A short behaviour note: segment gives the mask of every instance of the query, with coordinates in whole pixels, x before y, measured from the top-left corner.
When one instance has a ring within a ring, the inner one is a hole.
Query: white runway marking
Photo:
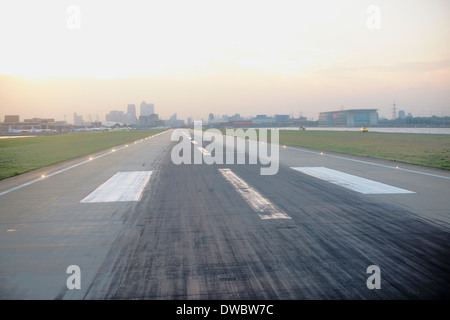
[[[231,183],[235,189],[242,197],[258,214],[261,219],[292,219],[288,215],[283,212],[257,191],[229,169],[219,169],[219,171],[225,179]]]
[[[149,182],[152,171],[136,171],[132,172],[118,172],[79,202],[82,203],[110,202],[129,201],[140,201],[141,196],[143,191]]]
[[[416,193],[414,192],[396,187],[360,177],[324,167],[290,167],[293,169],[309,175],[352,190],[364,194],[397,194]]]
[[[68,167],[59,170],[55,172],[49,174],[43,177],[38,178],[10,189],[0,192],[0,196],[2,196],[13,191],[20,189],[27,186],[43,180],[64,172],[82,165],[103,157],[113,153],[113,151],[110,151],[103,154],[101,154],[95,157],[90,157],[89,159]],[[155,134],[144,139],[151,138],[152,138],[165,133],[168,131],[164,131],[157,134]],[[128,147],[128,145],[127,145],[113,150],[117,151]],[[134,144],[135,144],[139,143],[135,140]],[[138,141],[142,142],[143,140]]]
[[[394,169],[399,171],[403,171],[413,173],[425,175],[444,179],[450,180],[450,177],[441,175],[414,170],[404,168],[400,168],[397,166],[391,166],[373,162],[354,159],[341,156],[327,154],[323,154],[323,152],[322,152],[307,150],[295,147],[284,147],[284,149],[294,150],[296,151],[320,155],[325,157],[329,157],[348,161],[376,166],[377,166],[390,169]]]

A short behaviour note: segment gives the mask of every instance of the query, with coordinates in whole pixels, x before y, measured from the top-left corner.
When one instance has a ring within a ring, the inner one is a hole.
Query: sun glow
[[[278,112],[288,114],[309,111],[307,117],[317,117],[318,110],[336,109],[342,105],[358,107],[377,107],[390,104],[394,99],[420,108],[431,103],[439,110],[448,109],[448,84],[450,80],[450,53],[448,47],[450,2],[444,0],[422,1],[378,1],[380,28],[371,30],[367,25],[369,3],[364,1],[242,0],[212,1],[208,0],[130,1],[80,0],[70,2],[55,0],[25,1],[4,1],[0,3],[0,37],[2,44],[0,55],[0,104],[3,112],[31,117],[47,112],[48,117],[68,117],[76,111],[88,113],[94,111],[104,114],[127,105],[149,99],[164,108],[165,117],[177,112],[176,107],[182,105],[187,111],[178,110],[180,117],[203,117],[211,112],[224,114],[224,108],[234,107],[228,112],[269,113]]]

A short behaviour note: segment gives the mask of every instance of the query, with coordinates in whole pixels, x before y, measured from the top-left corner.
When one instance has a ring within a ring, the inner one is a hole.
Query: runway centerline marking
[[[415,193],[415,192],[408,190],[385,184],[335,170],[324,167],[290,167],[295,170],[317,178],[346,188],[363,194],[402,194]]]
[[[148,184],[153,171],[133,171],[129,172],[118,172],[80,201],[80,203],[116,202],[127,201],[140,201],[143,191]]]
[[[226,168],[224,169],[219,169],[219,171],[222,175],[234,188],[241,196],[258,214],[261,219],[291,219],[291,217],[286,214],[279,209],[266,198],[257,191],[252,187],[245,182],[244,180],[234,173],[231,169]]]

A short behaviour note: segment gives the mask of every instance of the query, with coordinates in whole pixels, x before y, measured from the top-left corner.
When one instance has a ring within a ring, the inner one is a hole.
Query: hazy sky
[[[88,116],[102,120],[110,110],[126,110],[127,104],[134,103],[139,108],[140,101],[155,103],[155,112],[165,119],[176,112],[179,118],[207,119],[209,113],[247,116],[259,114],[300,114],[317,120],[319,112],[355,108],[378,108],[380,115],[390,118],[394,99],[398,108],[417,116],[450,115],[450,0],[349,0],[345,1],[331,0],[269,0],[201,0],[116,1],[90,0],[42,0],[38,1],[2,0],[0,4],[0,122],[6,114],[19,114],[22,119],[34,117],[50,117],[71,122],[75,111],[89,121]]]

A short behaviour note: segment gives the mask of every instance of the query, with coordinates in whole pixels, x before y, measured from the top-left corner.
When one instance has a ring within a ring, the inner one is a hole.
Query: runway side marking
[[[88,159],[81,162],[65,168],[59,170],[41,177],[35,179],[20,185],[6,190],[2,192],[0,192],[0,196],[2,196],[16,190],[18,190],[22,188],[40,181],[45,180],[51,177],[69,170],[90,162],[108,155],[120,150],[128,147],[128,145],[126,145],[121,147],[112,149],[115,151],[110,151]],[[164,131],[159,133],[148,137],[148,138],[152,138],[165,133],[168,131]],[[135,144],[144,141],[142,140],[138,141],[135,141]]]
[[[324,167],[291,167],[292,169],[329,182],[363,194],[400,194],[415,193],[415,192],[374,181]]]
[[[429,176],[434,177],[450,180],[450,177],[441,175],[424,172],[410,169],[402,168],[395,166],[386,165],[373,162],[354,159],[340,156],[327,154],[323,154],[323,152],[311,151],[293,147],[284,147],[284,149],[294,150],[297,151],[314,154],[320,155],[325,157],[329,157],[344,160],[351,161],[359,163],[371,165],[386,168],[413,173],[425,175]]]
[[[227,169],[219,169],[219,171],[222,175],[235,189],[241,196],[258,214],[261,219],[291,219],[291,217],[286,214],[279,209],[266,198],[257,191],[252,187],[245,182],[244,180],[234,173],[233,173],[231,169],[225,168]]]
[[[118,172],[79,202],[81,203],[115,202],[126,201],[140,201],[143,191],[149,182],[153,171],[133,171],[129,172]]]

